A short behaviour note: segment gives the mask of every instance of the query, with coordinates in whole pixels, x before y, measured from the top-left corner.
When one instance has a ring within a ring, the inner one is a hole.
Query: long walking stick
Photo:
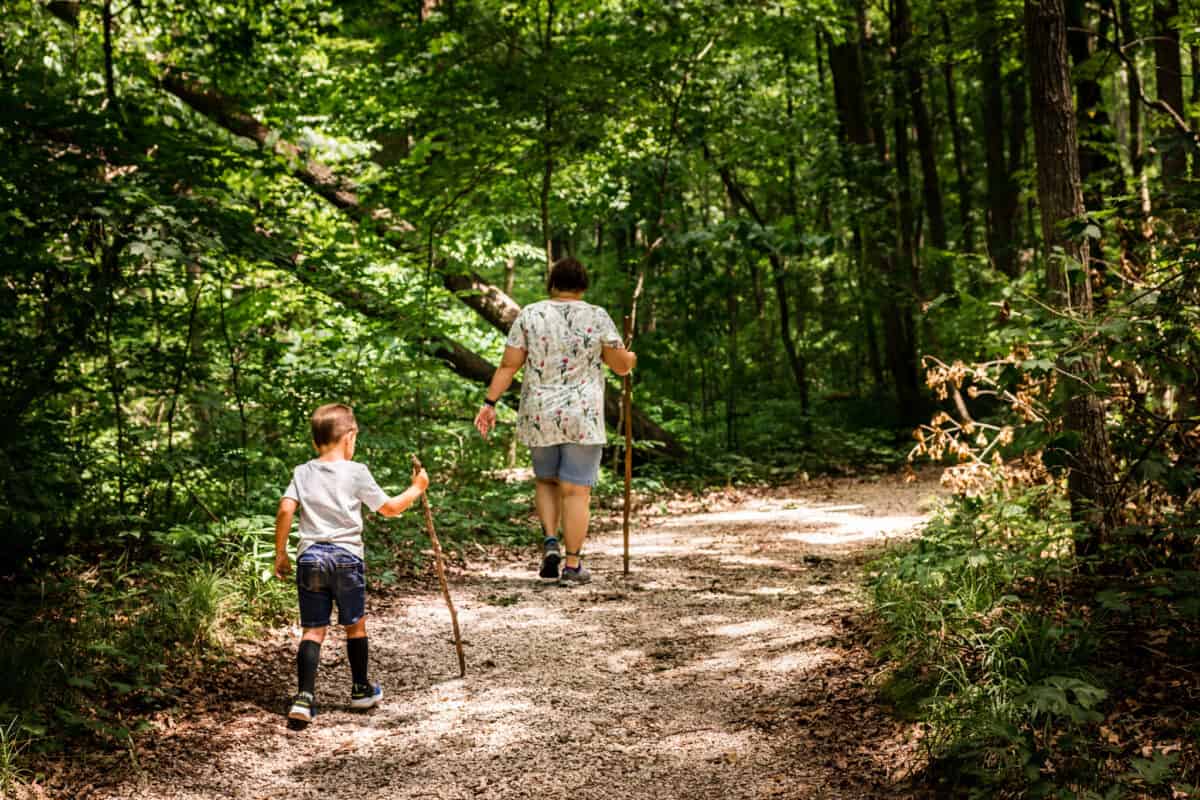
[[[440,541],[435,531],[430,503],[427,494],[423,492],[421,496],[427,531],[430,538],[435,557],[435,565],[440,585],[451,619],[457,655],[460,671],[460,677],[465,677],[466,673],[465,656],[457,617],[448,586]],[[414,455],[412,459],[414,469],[418,472],[423,468],[418,458]]]
[[[630,374],[626,374],[623,378],[623,412],[625,433],[623,537],[624,548],[623,553],[623,575],[629,576],[630,552],[629,554],[630,537],[632,458],[632,432],[631,403],[632,383]],[[632,316],[626,315],[623,321],[625,345],[629,347],[632,341]]]

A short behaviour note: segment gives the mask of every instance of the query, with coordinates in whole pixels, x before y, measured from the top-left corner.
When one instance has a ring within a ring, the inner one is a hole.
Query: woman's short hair
[[[589,288],[589,279],[587,271],[583,264],[571,255],[557,260],[551,267],[547,283],[547,287],[550,292],[558,291],[563,292],[583,292]]]

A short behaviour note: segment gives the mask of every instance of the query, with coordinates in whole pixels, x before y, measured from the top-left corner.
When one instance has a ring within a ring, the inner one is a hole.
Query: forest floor
[[[586,587],[563,588],[538,582],[533,548],[476,561],[451,575],[466,646],[469,675],[459,680],[446,610],[435,584],[375,597],[369,625],[372,679],[384,683],[384,703],[366,714],[348,710],[348,669],[340,633],[327,639],[318,676],[319,715],[308,729],[289,730],[283,717],[292,689],[297,628],[285,629],[238,653],[234,684],[196,697],[141,741],[135,769],[108,770],[72,793],[93,798],[490,798],[895,798],[909,795],[908,778],[922,766],[917,731],[878,706],[876,673],[862,616],[862,570],[874,553],[913,532],[938,489],[932,472],[907,485],[898,476],[817,480],[753,493],[718,492],[690,501],[659,503],[636,521],[630,577],[622,578],[620,520],[598,518],[600,531],[585,548],[595,580]]]

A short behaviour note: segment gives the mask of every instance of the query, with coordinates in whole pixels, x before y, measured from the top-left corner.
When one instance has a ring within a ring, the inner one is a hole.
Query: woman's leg
[[[557,479],[546,479],[538,478],[536,482],[535,497],[535,504],[545,537],[557,537],[562,508],[559,483]]]
[[[579,565],[579,554],[587,536],[590,518],[590,486],[560,481],[561,502],[567,567],[576,569]]]

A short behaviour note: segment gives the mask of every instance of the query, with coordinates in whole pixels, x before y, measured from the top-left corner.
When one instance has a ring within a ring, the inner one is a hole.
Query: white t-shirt
[[[364,464],[348,460],[326,461],[315,459],[296,467],[284,497],[297,501],[300,507],[298,556],[311,545],[318,543],[329,543],[342,547],[360,558],[364,557],[361,508],[363,503],[374,512],[390,498],[380,487]]]
[[[603,308],[581,301],[545,300],[528,305],[522,310],[510,329],[506,345],[526,351],[517,433],[520,441],[531,448],[569,443],[603,445],[606,440],[604,422],[604,378],[601,346],[622,347],[622,340],[610,316]]]

